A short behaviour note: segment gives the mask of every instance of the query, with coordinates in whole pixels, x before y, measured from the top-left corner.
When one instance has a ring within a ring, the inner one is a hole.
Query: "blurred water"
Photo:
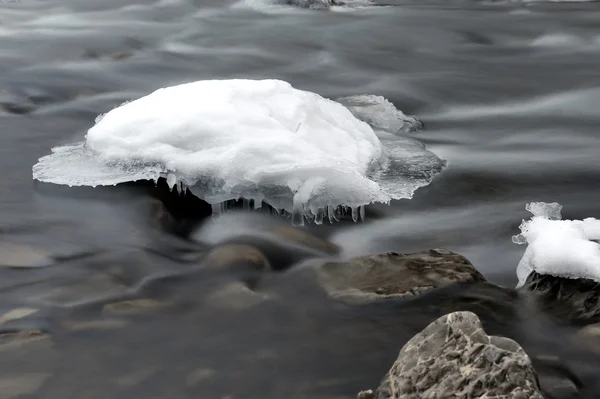
[[[3,240],[31,245],[62,259],[93,253],[128,264],[131,250],[189,245],[140,231],[135,221],[135,200],[129,193],[111,201],[50,196],[31,180],[31,166],[53,146],[80,140],[99,114],[163,86],[209,78],[279,78],[331,98],[360,94],[383,95],[406,113],[420,116],[426,128],[414,136],[450,165],[432,184],[417,191],[413,199],[367,209],[367,223],[309,227],[318,235],[331,238],[347,256],[383,251],[413,252],[441,246],[463,254],[492,282],[511,287],[516,283],[515,269],[524,248],[510,243],[525,213],[527,201],[560,202],[564,218],[600,217],[600,180],[598,127],[600,123],[600,9],[594,4],[435,2],[387,2],[390,7],[370,7],[332,11],[273,6],[264,1],[162,0],[157,2],[127,1],[24,0],[0,3],[0,170],[0,228]],[[63,359],[74,362],[69,366],[44,357],[60,376],[49,385],[47,397],[98,397],[105,380],[127,372],[116,367],[149,368],[159,360],[170,366],[141,391],[126,383],[110,397],[162,397],[180,382],[177,369],[206,356],[233,373],[200,392],[213,397],[288,396],[289,388],[301,397],[313,389],[345,395],[383,374],[397,353],[388,347],[394,339],[403,342],[427,323],[423,321],[384,331],[370,325],[368,312],[350,334],[345,320],[352,317],[342,311],[300,305],[306,296],[297,293],[286,303],[242,319],[216,317],[209,309],[151,319],[109,336],[85,335],[71,337]],[[69,264],[32,275],[2,270],[2,290],[12,302],[35,296],[34,280],[72,281],[82,270]],[[327,388],[305,387],[318,374],[335,367],[356,377],[353,384],[331,381]],[[153,271],[176,268],[178,262],[142,259],[135,278]],[[249,359],[237,370],[235,357],[245,350],[263,356],[258,371]],[[353,361],[373,365],[368,376],[339,366],[354,355]],[[269,350],[280,358],[306,351],[299,364],[275,361]],[[327,346],[344,334],[351,336],[342,347]],[[252,319],[264,325],[240,333]],[[201,324],[208,316],[216,320],[212,329]],[[211,346],[193,346],[195,335]],[[332,362],[311,370],[324,357]],[[331,333],[332,339],[319,343],[319,336]],[[97,364],[79,354],[88,351]],[[231,235],[245,227],[231,225]],[[241,384],[229,394],[224,387]],[[180,398],[198,391],[180,392]],[[379,350],[365,348],[369,341]],[[264,339],[275,346],[265,349]],[[298,386],[290,387],[295,375]],[[14,289],[25,284],[29,290]]]

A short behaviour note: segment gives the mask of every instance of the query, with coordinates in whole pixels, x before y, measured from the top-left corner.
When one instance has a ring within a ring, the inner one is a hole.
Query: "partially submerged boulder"
[[[381,299],[401,297],[413,297],[421,294],[426,291],[456,283],[469,283],[486,281],[484,276],[463,256],[444,249],[434,249],[430,251],[410,254],[385,253],[354,258],[346,262],[321,262],[313,265],[320,283],[332,297],[353,302],[367,302]]]
[[[527,278],[522,289],[530,291],[538,295],[542,307],[559,320],[567,322],[578,320],[587,320],[600,318],[600,283],[593,280],[581,278],[577,279],[568,278],[538,273],[534,271]]]
[[[412,338],[401,350],[397,359],[375,392],[364,391],[360,394],[364,399],[370,396],[376,399],[437,399],[449,397],[456,399],[494,398],[513,399],[542,399],[536,373],[528,356],[516,342],[507,338],[487,335],[484,330],[478,317],[472,312],[454,312],[441,317]]]

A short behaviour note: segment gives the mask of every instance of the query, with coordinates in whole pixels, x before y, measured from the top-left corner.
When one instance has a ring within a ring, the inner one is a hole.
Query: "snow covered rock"
[[[355,221],[361,213],[359,207],[376,202],[386,203],[395,198],[410,198],[417,188],[428,183],[445,164],[442,160],[409,140],[392,142],[388,136],[380,140],[377,133],[366,123],[358,119],[344,106],[313,93],[296,89],[286,82],[275,80],[206,80],[160,89],[149,95],[123,105],[98,118],[96,124],[87,133],[85,142],[51,149],[53,153],[41,158],[33,168],[33,178],[43,182],[76,186],[112,185],[129,181],[165,178],[170,187],[189,188],[193,193],[212,205],[217,214],[225,201],[244,197],[259,208],[263,202],[291,214],[296,222],[302,223],[305,217],[318,223],[325,217],[335,219],[340,209],[351,208]],[[402,159],[417,160],[418,164],[411,168],[402,163]],[[377,184],[380,177],[386,184]]]
[[[520,287],[524,284],[528,276],[533,272],[543,275],[547,275],[570,279],[588,279],[600,283],[600,220],[593,218],[587,218],[583,220],[561,220],[561,205],[554,203],[550,204],[538,202],[527,204],[526,209],[533,214],[530,220],[522,222],[520,228],[522,233],[513,237],[513,242],[520,244],[529,244],[518,266],[517,271]]]
[[[520,287],[537,295],[539,307],[561,321],[586,320],[600,317],[600,220],[589,218],[582,220],[561,220],[561,206],[556,203],[531,203],[525,208],[533,214],[531,219],[521,224],[521,234],[513,237],[514,242],[520,244],[529,244],[517,268]]]
[[[397,359],[372,397],[378,399],[430,399],[450,397],[458,399],[469,398],[542,399],[536,373],[528,356],[517,342],[507,338],[487,335],[484,330],[478,317],[472,312],[454,312],[441,317],[412,338],[401,350]]]
[[[538,299],[537,304],[537,308],[544,311],[544,313],[552,315],[553,318],[561,322],[569,322],[585,320],[600,320],[600,283],[590,279],[578,278],[580,279],[567,278],[551,275],[538,273],[534,271],[527,278],[521,289],[535,293]]]

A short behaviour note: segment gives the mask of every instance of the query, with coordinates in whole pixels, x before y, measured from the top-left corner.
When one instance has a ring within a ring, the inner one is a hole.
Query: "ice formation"
[[[557,203],[546,203],[538,202],[528,204],[525,208],[533,214],[530,220],[522,222],[520,228],[522,233],[513,237],[513,242],[519,244],[529,244],[517,268],[517,275],[519,279],[519,286],[523,285],[532,270],[538,273],[570,278],[584,278],[600,282],[600,220],[593,218],[587,218],[583,220],[561,220],[561,206]]]
[[[375,129],[385,131],[393,134],[404,133],[422,129],[422,123],[414,116],[406,115],[385,98],[381,96],[367,95],[354,95],[356,96],[342,97],[335,100],[347,107],[351,111],[355,117],[368,123]]]
[[[225,201],[244,197],[259,208],[263,202],[292,215],[295,222],[302,223],[305,217],[318,223],[325,217],[336,219],[338,212],[347,207],[356,220],[362,206],[375,202],[386,203],[395,198],[409,198],[418,187],[427,184],[445,163],[423,147],[408,141],[405,147],[384,137],[383,142],[368,124],[358,119],[344,106],[313,93],[295,89],[288,83],[276,80],[209,80],[160,89],[142,98],[125,104],[98,118],[95,125],[87,133],[85,142],[51,149],[51,154],[41,158],[33,168],[33,178],[44,182],[74,186],[112,185],[128,181],[165,178],[170,187],[189,188],[193,193],[213,205],[214,212],[219,214]],[[391,168],[408,152],[422,163],[412,168]],[[385,177],[385,185],[377,183],[380,176]]]
[[[279,0],[285,4],[302,8],[318,9],[322,9],[327,8],[338,6],[354,7],[361,6],[371,6],[376,4],[371,0]]]

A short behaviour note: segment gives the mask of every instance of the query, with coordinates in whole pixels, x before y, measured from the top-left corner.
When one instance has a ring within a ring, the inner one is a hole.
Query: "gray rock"
[[[429,290],[446,286],[455,283],[470,283],[486,280],[465,257],[444,249],[436,249],[426,252],[407,254],[388,253],[354,258],[347,262],[324,262],[313,264],[321,284],[332,297],[351,302],[367,302],[375,300],[398,297],[413,297]]]
[[[500,399],[542,399],[536,373],[528,356],[516,342],[505,337],[487,336],[478,317],[472,312],[456,312],[441,317],[412,338],[401,350],[398,358],[375,392],[375,399],[440,399],[450,397],[457,399],[493,398]]]
[[[541,307],[558,319],[562,321],[587,320],[600,317],[600,283],[587,279],[573,279],[541,274],[533,271],[528,277],[522,288],[524,290],[530,291],[536,294],[540,300]]]

